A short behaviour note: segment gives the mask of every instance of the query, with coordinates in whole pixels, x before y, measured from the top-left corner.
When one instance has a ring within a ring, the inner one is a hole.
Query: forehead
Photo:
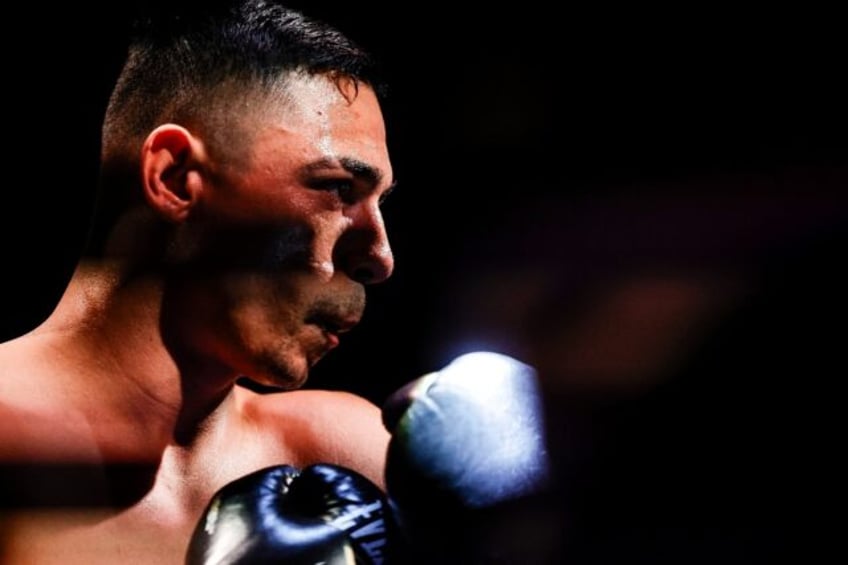
[[[287,157],[305,160],[351,158],[367,163],[381,170],[385,178],[390,179],[391,175],[383,116],[376,94],[369,86],[346,79],[334,80],[324,75],[296,75],[287,80],[283,91],[271,97],[254,128],[254,158],[270,157],[267,152],[276,153],[275,158],[280,159],[283,151]]]

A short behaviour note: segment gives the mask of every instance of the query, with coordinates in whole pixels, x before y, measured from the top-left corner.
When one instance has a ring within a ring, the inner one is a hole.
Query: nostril
[[[374,272],[370,268],[364,267],[358,267],[353,272],[353,278],[358,282],[365,284],[372,282],[375,278]]]
[[[392,253],[383,231],[376,233],[372,230],[352,230],[343,235],[334,251],[334,264],[342,269],[349,278],[362,284],[377,284],[389,278],[393,270],[394,262]]]

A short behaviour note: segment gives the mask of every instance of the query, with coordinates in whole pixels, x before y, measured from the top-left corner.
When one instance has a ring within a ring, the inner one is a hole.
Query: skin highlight
[[[34,497],[41,480],[68,483],[65,475],[48,476],[55,463],[72,465],[80,475],[62,496],[83,498],[82,504],[46,515],[35,507],[0,510],[0,562],[109,563],[129,559],[181,564],[188,537],[207,501],[224,483],[269,464],[330,462],[356,469],[380,486],[388,436],[377,407],[362,398],[339,392],[298,390],[314,365],[339,344],[340,337],[358,323],[365,307],[365,286],[386,280],[394,265],[380,205],[394,185],[380,104],[371,88],[321,75],[299,75],[288,80],[289,103],[239,118],[250,133],[248,163],[221,162],[197,130],[178,124],[162,124],[150,132],[142,148],[139,166],[143,198],[118,219],[101,256],[90,255],[81,261],[54,312],[36,329],[0,346],[0,469],[26,497],[31,479]],[[235,384],[244,377],[285,392],[260,395]]]

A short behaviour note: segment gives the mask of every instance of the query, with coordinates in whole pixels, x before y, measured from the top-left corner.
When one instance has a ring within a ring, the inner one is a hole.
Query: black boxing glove
[[[226,485],[215,494],[197,525],[191,538],[186,558],[186,565],[243,564],[279,564],[374,565],[391,562],[393,548],[389,540],[393,537],[393,524],[384,493],[366,478],[352,470],[329,464],[317,464],[300,470],[288,465],[273,466],[249,474]]]
[[[535,511],[536,504],[550,486],[550,467],[546,445],[541,396],[536,371],[530,366],[505,355],[483,352],[462,355],[440,371],[426,375],[410,383],[389,397],[383,407],[383,420],[392,437],[389,445],[385,477],[388,494],[397,514],[399,525],[422,563],[536,563],[539,552],[528,550],[526,534],[537,527],[551,529]]]

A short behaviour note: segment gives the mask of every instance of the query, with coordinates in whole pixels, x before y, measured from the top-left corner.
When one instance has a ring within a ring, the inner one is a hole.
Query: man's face
[[[238,372],[262,384],[292,388],[304,383],[310,367],[338,344],[339,335],[360,321],[365,304],[364,284],[384,281],[392,272],[393,260],[379,205],[392,186],[392,171],[387,149],[382,114],[373,90],[366,86],[334,82],[323,76],[293,78],[286,101],[273,104],[262,120],[247,119],[252,129],[247,162],[212,168],[209,177],[210,189],[203,192],[195,214],[182,229],[192,234],[179,244],[189,247],[191,283],[180,291],[182,326],[188,328],[190,347],[205,357],[212,356]]]

